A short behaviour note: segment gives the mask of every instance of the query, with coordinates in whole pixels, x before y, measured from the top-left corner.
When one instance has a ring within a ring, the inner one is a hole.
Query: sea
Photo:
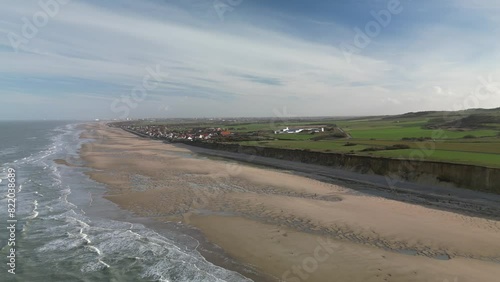
[[[65,281],[252,281],[237,273],[209,263],[199,252],[197,240],[178,231],[165,229],[160,232],[151,229],[133,219],[134,215],[121,209],[101,196],[107,191],[105,186],[90,179],[85,173],[88,169],[78,155],[82,144],[92,141],[79,138],[84,128],[81,123],[75,122],[49,121],[2,121],[0,127],[0,222],[0,281],[25,281],[32,282]],[[53,162],[59,159],[68,160],[77,166],[69,166]],[[14,187],[15,193],[9,193],[9,183]],[[9,172],[15,171],[15,177],[9,177]]]

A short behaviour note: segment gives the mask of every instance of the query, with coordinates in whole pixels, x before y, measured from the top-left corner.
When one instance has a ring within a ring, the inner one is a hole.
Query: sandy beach
[[[497,281],[500,276],[500,221],[446,211],[357,192],[348,188],[296,175],[289,171],[251,166],[231,161],[213,159],[195,154],[187,148],[141,138],[119,129],[96,123],[88,126],[80,138],[95,139],[93,143],[83,145],[81,156],[92,170],[87,174],[93,179],[108,186],[106,198],[139,216],[152,218],[162,222],[179,222],[198,229],[208,241],[222,248],[225,254],[262,274],[259,279],[273,281],[422,281],[458,282],[469,281]]]

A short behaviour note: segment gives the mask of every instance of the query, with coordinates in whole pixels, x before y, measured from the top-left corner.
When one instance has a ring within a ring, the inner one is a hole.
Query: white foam
[[[110,268],[110,265],[107,264],[101,260],[99,260],[99,264],[100,262],[103,266],[104,265],[105,268]]]
[[[84,273],[94,272],[101,271],[107,268],[110,268],[110,266],[101,260],[99,259],[98,261],[90,262],[86,264],[81,267],[80,271]]]
[[[34,200],[33,205],[33,209],[30,216],[25,217],[24,219],[26,220],[30,220],[34,219],[38,217],[39,213],[37,210],[38,206],[38,201],[36,200]]]
[[[53,216],[50,216],[49,219],[62,220],[68,223],[73,226],[80,228],[89,228],[90,226],[84,221],[88,220],[85,216],[78,214],[72,209],[70,210],[65,212],[61,214]]]
[[[27,220],[31,220],[37,218],[39,214],[39,212],[35,211],[31,214],[31,215],[23,219]]]
[[[80,229],[79,234],[80,234],[82,239],[87,243],[85,244],[90,244],[92,243],[90,239],[88,239],[88,234],[83,233],[83,229],[84,228]]]
[[[97,253],[100,257],[102,253],[101,252],[99,249],[93,246],[87,246],[87,248],[96,253]]]
[[[81,240],[77,240],[70,238],[65,238],[61,239],[57,239],[52,241],[36,249],[37,252],[41,253],[45,253],[60,252],[69,251],[77,248],[81,246],[82,244]]]
[[[86,235],[83,239],[86,243],[87,244],[91,244],[92,243],[90,239],[86,238],[88,237]]]

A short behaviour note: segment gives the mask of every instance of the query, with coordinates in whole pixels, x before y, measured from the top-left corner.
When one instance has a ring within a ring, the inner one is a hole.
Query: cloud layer
[[[11,104],[0,115],[0,119],[117,118],[124,114],[111,106],[118,101],[129,108],[128,117],[274,116],[276,109],[286,109],[291,115],[357,115],[390,114],[419,110],[450,109],[450,105],[460,105],[480,83],[478,77],[500,79],[496,63],[499,58],[498,24],[493,14],[498,5],[493,1],[459,1],[427,5],[401,1],[402,12],[396,15],[362,48],[356,48],[356,53],[348,55],[342,46],[354,46],[360,36],[356,28],[363,30],[374,19],[372,14],[388,9],[388,1],[360,1],[363,5],[344,7],[353,17],[343,17],[329,4],[320,12],[310,9],[283,9],[254,1],[221,1],[225,6],[213,8],[216,2],[200,0],[188,2],[115,0],[105,4],[94,1],[71,1],[42,0],[54,12],[43,26],[43,10],[38,1],[16,1],[2,8],[0,26],[0,95]],[[500,95],[483,95],[474,106],[488,107],[500,106]],[[143,88],[149,69],[157,69],[162,78],[153,81],[155,87]],[[38,30],[26,38],[26,19]],[[15,52],[12,42],[21,43]],[[137,88],[142,88],[145,95],[138,95]]]

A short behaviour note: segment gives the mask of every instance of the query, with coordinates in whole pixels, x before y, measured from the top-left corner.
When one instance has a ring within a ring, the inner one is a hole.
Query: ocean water
[[[3,181],[0,185],[0,281],[174,281],[250,281],[239,274],[214,265],[206,261],[197,250],[197,241],[191,237],[171,231],[165,231],[160,234],[138,223],[126,222],[130,215],[101,197],[106,187],[89,179],[85,174],[86,168],[65,166],[56,164],[53,159],[65,159],[77,164],[82,164],[77,151],[85,141],[79,138],[82,127],[75,123],[61,122],[0,122],[0,177]],[[8,224],[7,174],[9,168],[15,168],[17,176],[16,211],[16,256],[15,275],[8,272],[10,268],[7,264],[11,246],[7,246],[9,235]]]

